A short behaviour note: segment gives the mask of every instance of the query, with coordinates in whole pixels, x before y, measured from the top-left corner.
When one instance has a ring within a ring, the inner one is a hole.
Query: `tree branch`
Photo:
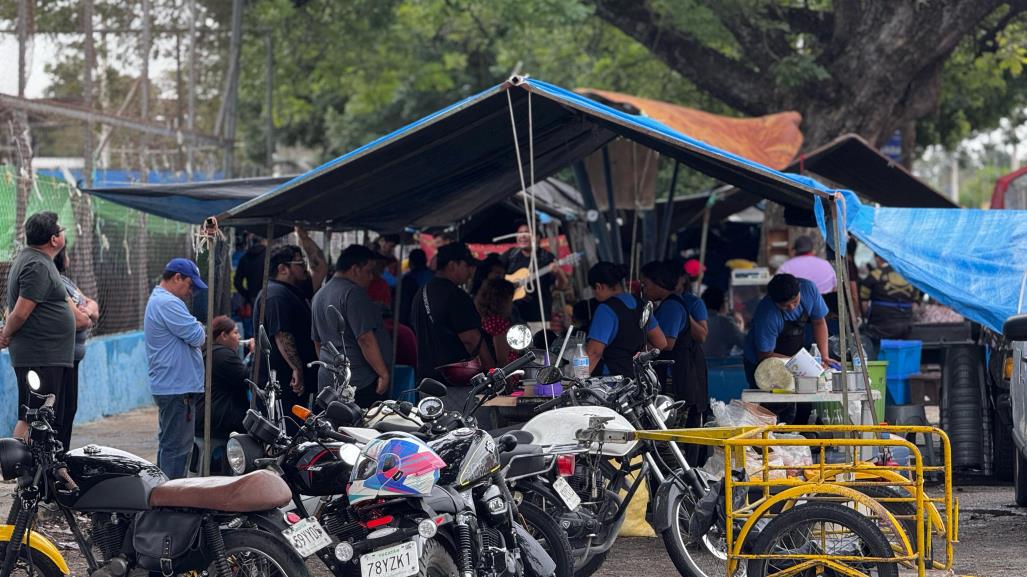
[[[753,115],[766,114],[773,105],[774,85],[745,64],[703,44],[692,36],[678,29],[668,26],[658,14],[645,1],[633,0],[585,0],[595,6],[597,15],[642,44],[670,67],[692,81],[695,85],[715,98],[744,113]]]
[[[825,41],[830,38],[830,34],[834,27],[834,16],[832,12],[800,8],[793,6],[775,6],[774,9],[792,32],[810,34]]]
[[[741,46],[746,56],[755,63],[761,73],[768,73],[776,61],[793,52],[784,31],[779,28],[761,26],[748,16],[751,11],[735,2],[720,0],[707,0],[704,4],[713,12]]]

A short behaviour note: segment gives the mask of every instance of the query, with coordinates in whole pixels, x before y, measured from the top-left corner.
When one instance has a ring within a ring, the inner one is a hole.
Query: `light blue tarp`
[[[887,261],[916,287],[965,317],[1000,332],[1005,319],[1018,313],[1024,294],[1024,276],[1027,271],[1027,211],[963,209],[881,208],[861,204],[853,192],[842,190],[847,231]],[[817,198],[815,209],[818,224],[826,239],[825,208]]]

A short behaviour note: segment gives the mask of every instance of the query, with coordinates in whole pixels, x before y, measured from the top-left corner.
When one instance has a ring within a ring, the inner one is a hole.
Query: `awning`
[[[957,204],[889,158],[885,156],[858,135],[848,134],[797,158],[787,167],[786,171],[809,174],[838,187],[849,189],[866,200],[889,207],[928,208],[957,208]],[[758,195],[734,188],[717,190],[717,200],[710,218],[716,223],[761,201]],[[704,207],[711,193],[707,192],[676,199],[672,221],[672,230],[679,230],[692,225],[703,216],[696,212]],[[666,205],[665,201],[658,205],[658,212],[662,215]]]
[[[568,90],[538,80],[515,77],[506,82],[450,106],[293,179],[262,196],[221,214],[223,224],[275,223],[288,226],[359,228],[387,231],[409,226],[426,227],[456,222],[478,210],[514,194],[530,182],[532,167],[536,181],[578,161],[619,135],[633,140],[710,176],[776,202],[807,210],[818,191],[815,185],[722,150],[674,130],[657,121],[616,110]],[[516,123],[517,139],[513,139],[512,121]]]
[[[177,221],[193,224],[202,224],[205,218],[221,213],[259,196],[290,180],[293,176],[286,176],[180,183],[125,185],[95,187],[81,190],[106,200],[151,214]]]

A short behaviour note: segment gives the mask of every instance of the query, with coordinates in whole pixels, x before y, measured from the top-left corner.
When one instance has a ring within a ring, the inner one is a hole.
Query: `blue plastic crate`
[[[903,379],[920,372],[920,366],[922,347],[922,340],[893,340],[881,339],[878,356],[878,360],[888,360],[887,373],[888,380],[895,379]]]
[[[724,358],[707,358],[708,380],[708,391],[709,397],[726,403],[734,399],[740,399],[742,391],[748,388],[742,357],[728,357]]]
[[[910,403],[910,391],[907,378],[893,378],[889,377],[886,381],[886,401],[888,405],[904,405]]]

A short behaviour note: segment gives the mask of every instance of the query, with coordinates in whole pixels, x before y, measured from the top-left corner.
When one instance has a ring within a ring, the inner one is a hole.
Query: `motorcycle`
[[[43,402],[39,408],[27,410],[28,440],[12,438],[0,439],[0,477],[17,482],[7,524],[0,528],[0,577],[7,577],[15,573],[53,577],[71,574],[68,564],[51,540],[33,530],[41,507],[63,516],[88,567],[90,577],[113,577],[202,573],[230,577],[241,571],[256,575],[306,577],[308,573],[301,556],[286,543],[283,536],[293,529],[276,508],[288,501],[289,491],[282,480],[264,471],[237,478],[186,479],[170,481],[154,464],[122,450],[91,445],[65,453],[53,429],[55,395],[39,395],[39,376],[30,371],[28,378],[32,397]],[[77,515],[89,516],[88,524],[81,526]]]
[[[658,351],[637,354],[634,360],[635,378],[613,377],[592,378],[583,382],[565,377],[553,366],[539,374],[539,382],[563,382],[567,388],[561,395],[535,408],[538,414],[520,428],[531,440],[553,453],[556,465],[547,476],[529,476],[517,480],[512,491],[553,515],[567,532],[575,556],[575,574],[582,577],[594,573],[603,563],[624,522],[628,505],[644,480],[651,495],[646,519],[661,536],[673,563],[683,576],[702,577],[724,572],[726,559],[723,525],[715,526],[698,540],[690,538],[689,522],[696,503],[711,490],[702,474],[691,467],[676,444],[635,441],[622,444],[582,441],[581,435],[607,427],[618,430],[665,430],[677,407],[670,398],[659,394],[659,382],[653,369]]]

